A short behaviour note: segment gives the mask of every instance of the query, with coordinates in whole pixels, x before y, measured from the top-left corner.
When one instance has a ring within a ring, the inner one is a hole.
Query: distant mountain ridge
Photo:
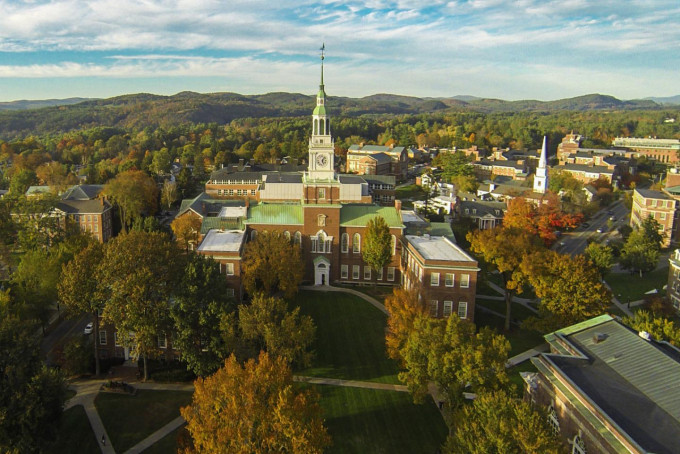
[[[238,118],[293,117],[309,115],[315,103],[315,96],[296,93],[276,92],[257,95],[244,95],[229,92],[213,93],[198,93],[186,91],[169,96],[144,93],[124,95],[106,99],[90,99],[70,98],[65,100],[17,101],[10,103],[0,103],[0,137],[5,138],[20,135],[54,133],[100,126],[142,129],[146,127],[170,126],[187,122],[224,124]],[[361,98],[331,97],[329,104],[332,115],[347,116],[398,114],[419,114],[466,111],[487,113],[508,112],[539,112],[608,110],[657,110],[665,107],[652,100],[620,100],[611,96],[595,94],[551,101],[526,100],[509,101],[463,95],[445,98],[426,98],[380,93]]]
[[[655,102],[659,104],[676,105],[680,105],[680,95],[675,95],[677,96],[667,97],[653,97],[643,98],[646,100],[650,100]]]

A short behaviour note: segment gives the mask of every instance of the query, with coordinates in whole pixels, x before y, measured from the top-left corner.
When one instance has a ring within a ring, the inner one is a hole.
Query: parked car
[[[93,331],[93,323],[91,322],[89,323],[88,323],[84,329],[84,334],[87,335],[91,334]]]
[[[606,232],[606,227],[601,227],[597,229],[597,233],[602,233]]]
[[[612,215],[612,216],[609,217],[609,220],[613,222],[614,221],[616,221],[616,217]]]

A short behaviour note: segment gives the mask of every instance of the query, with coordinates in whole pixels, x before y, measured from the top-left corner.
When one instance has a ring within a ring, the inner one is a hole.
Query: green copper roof
[[[201,227],[200,234],[207,234],[207,232],[214,229],[219,230],[243,230],[243,223],[238,220],[227,220],[222,218],[216,217],[205,217],[202,222]]]
[[[384,207],[376,205],[370,205],[359,204],[355,205],[345,205],[341,208],[340,215],[340,224],[343,226],[358,226],[365,227],[368,221],[378,216],[382,216],[390,227],[403,227],[399,213],[394,207]]]
[[[313,112],[313,115],[327,115],[326,109],[324,105],[320,105],[322,106],[316,106]]]
[[[245,223],[250,224],[292,225],[304,225],[303,209],[301,205],[287,204],[259,204],[250,206],[248,213],[248,217]]]

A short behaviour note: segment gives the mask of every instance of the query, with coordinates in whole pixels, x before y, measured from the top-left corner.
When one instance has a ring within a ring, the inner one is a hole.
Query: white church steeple
[[[544,194],[546,192],[548,184],[547,152],[546,136],[544,136],[543,141],[541,153],[537,169],[535,174],[533,186],[533,192]]]
[[[324,81],[323,64],[325,57],[325,43],[321,48],[321,81],[316,100],[316,106],[312,115],[312,133],[309,144],[309,164],[308,166],[309,178],[313,180],[332,180],[335,178],[334,165],[334,143],[330,131],[330,119],[327,113],[326,106],[326,95],[324,87]]]

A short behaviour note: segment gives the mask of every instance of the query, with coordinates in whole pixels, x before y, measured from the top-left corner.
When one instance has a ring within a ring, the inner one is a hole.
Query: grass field
[[[179,431],[183,429],[184,425],[174,430],[147,449],[142,452],[145,454],[162,454],[177,453],[177,439]]]
[[[606,276],[605,280],[611,287],[614,294],[624,305],[629,299],[631,302],[643,299],[645,292],[655,289],[660,290],[667,284],[668,276],[668,267],[666,266],[644,274],[641,279],[639,274],[619,273],[611,273]]]
[[[318,385],[313,387],[322,395],[320,403],[324,411],[326,426],[333,439],[333,445],[327,453],[434,453],[445,440],[447,432],[446,425],[431,399],[421,405],[414,405],[410,394],[400,392]]]
[[[477,297],[475,301],[475,306],[480,305],[505,315],[506,305],[505,301],[485,299],[486,298]],[[524,320],[529,317],[536,315],[533,311],[518,303],[512,303],[511,313],[511,317],[516,320]]]
[[[55,454],[69,454],[73,453],[94,454],[101,452],[97,439],[91,428],[90,424],[85,411],[82,405],[77,405],[63,412],[63,418],[57,441],[50,447],[49,452]]]
[[[135,396],[112,393],[99,393],[95,400],[95,405],[110,437],[110,442],[117,452],[124,452],[174,419],[179,416],[179,408],[191,402],[192,392],[165,391],[139,390]]]
[[[511,345],[511,349],[509,355],[511,357],[518,354],[535,347],[545,342],[543,335],[535,331],[523,330],[513,324],[511,332],[504,332],[504,318],[478,310],[475,310],[475,323],[478,327],[487,326],[495,329],[497,332],[505,335]]]
[[[302,291],[296,300],[301,308],[301,313],[312,316],[317,327],[316,341],[314,347],[316,355],[311,368],[295,372],[300,375],[390,383],[399,383],[397,376],[398,371],[396,363],[386,357],[384,339],[387,316],[368,303],[353,295],[333,292]]]
[[[384,300],[387,296],[392,295],[394,287],[390,286],[357,285],[341,284],[333,284],[338,287],[349,288],[358,291],[374,298],[379,302],[384,305]]]

